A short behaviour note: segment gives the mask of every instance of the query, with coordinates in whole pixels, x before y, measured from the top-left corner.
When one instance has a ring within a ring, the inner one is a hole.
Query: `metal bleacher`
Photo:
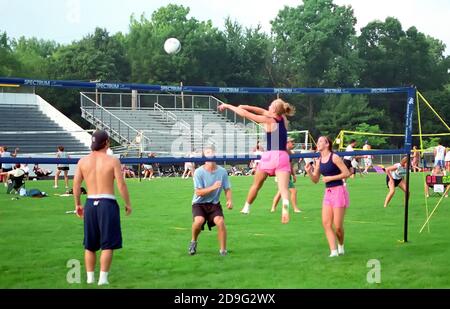
[[[218,154],[231,153],[248,153],[256,144],[257,136],[254,122],[246,127],[233,113],[227,115],[218,113],[216,107],[210,103],[197,108],[194,103],[186,109],[179,106],[164,105],[158,104],[163,100],[157,95],[146,95],[142,98],[138,98],[137,102],[152,101],[148,98],[154,100],[145,106],[138,104],[132,108],[130,104],[122,104],[126,101],[125,97],[130,94],[107,94],[109,104],[105,104],[107,100],[102,98],[102,93],[96,94],[98,102],[94,101],[92,93],[81,93],[81,103],[82,117],[95,126],[100,127],[108,131],[112,138],[121,144],[134,144],[137,136],[142,135],[141,151],[153,152],[163,155],[173,155],[178,152],[183,152],[176,146],[183,143],[190,146],[192,150],[198,150],[205,144],[214,144],[218,150]],[[177,96],[159,95],[172,99],[176,104]],[[216,98],[208,97],[208,102],[218,102]],[[196,100],[193,96],[189,96],[192,103]]]
[[[77,152],[90,151],[87,147],[40,110],[38,105],[21,103],[8,104],[8,102],[3,101],[0,105],[0,145],[6,146],[12,151],[18,147],[21,155],[25,154],[54,153],[58,145],[64,145],[66,152]]]

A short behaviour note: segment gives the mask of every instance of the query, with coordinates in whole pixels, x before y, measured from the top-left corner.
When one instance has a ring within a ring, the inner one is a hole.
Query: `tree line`
[[[43,79],[82,80],[177,85],[182,81],[185,85],[247,87],[378,87],[416,86],[445,120],[450,113],[450,88],[449,79],[450,57],[445,55],[445,46],[442,41],[420,32],[414,26],[405,30],[395,17],[370,22],[357,33],[355,16],[352,7],[336,5],[332,0],[304,0],[302,5],[291,7],[285,6],[271,22],[273,32],[266,34],[260,27],[248,28],[229,18],[225,19],[223,31],[214,26],[211,21],[201,21],[189,16],[189,7],[171,4],[154,11],[151,15],[131,16],[128,33],[109,33],[106,29],[96,28],[93,33],[69,44],[61,44],[36,38],[9,38],[6,32],[0,32],[0,76],[8,76]],[[348,96],[319,96],[291,95],[282,97],[296,106],[298,112],[291,121],[292,129],[309,129],[314,135],[327,134],[334,136],[342,129],[353,130],[360,129],[371,132],[403,133],[407,98],[397,95]],[[78,91],[40,88],[36,91],[75,121],[86,127],[80,117]],[[231,103],[267,106],[273,96],[228,94],[219,97]],[[430,111],[425,109],[421,112],[423,133],[447,132],[445,128]],[[181,52],[172,56],[163,51],[164,40],[174,36],[182,42]],[[387,139],[380,139],[381,146],[388,147],[400,142]],[[444,140],[449,145],[450,139]]]

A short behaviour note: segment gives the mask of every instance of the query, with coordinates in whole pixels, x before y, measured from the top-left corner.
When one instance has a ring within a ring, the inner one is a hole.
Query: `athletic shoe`
[[[338,253],[337,250],[332,250],[334,251],[330,253],[332,254],[329,255],[329,257],[338,257]]]
[[[226,256],[227,254],[227,250],[220,250],[219,253],[221,256]]]
[[[243,214],[249,214],[250,212],[250,207],[248,207],[244,206],[242,210],[240,212]]]
[[[196,252],[197,242],[195,241],[191,241],[189,246],[188,253],[189,251],[189,255],[193,255],[197,253]]]

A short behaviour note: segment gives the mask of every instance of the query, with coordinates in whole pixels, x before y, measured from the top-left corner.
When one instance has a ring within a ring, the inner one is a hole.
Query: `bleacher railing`
[[[121,118],[113,114],[115,110],[130,111],[137,110],[152,110],[160,114],[162,121],[173,125],[180,130],[179,134],[185,136],[191,145],[193,149],[203,148],[204,144],[228,145],[230,141],[234,141],[235,147],[240,148],[233,151],[237,152],[248,151],[248,148],[253,148],[258,140],[263,142],[264,138],[264,131],[259,124],[241,117],[235,113],[228,110],[219,113],[217,107],[224,102],[217,98],[207,95],[193,95],[161,94],[141,93],[135,94],[134,99],[132,93],[105,92],[83,92],[81,96],[91,104],[94,103],[100,107],[100,118],[105,119],[102,113],[107,113],[112,115],[115,120]],[[199,128],[187,122],[180,116],[175,113],[180,111],[193,112],[209,112],[214,114],[228,123],[234,128],[220,137],[212,136],[203,132],[203,127]],[[145,137],[151,138],[154,133],[144,129],[142,132]],[[131,131],[135,132],[140,129],[129,124]],[[130,139],[128,132],[125,132],[125,139],[128,143]],[[122,120],[121,127],[125,127],[127,123]],[[155,149],[163,147],[158,144]],[[106,122],[110,121],[107,117]]]
[[[164,108],[166,111],[175,110],[195,111],[198,110],[209,110],[214,112],[221,116],[225,119],[236,124],[240,123],[245,126],[247,131],[256,132],[260,131],[260,125],[255,122],[243,118],[231,111],[227,110],[222,112],[218,111],[217,107],[224,102],[217,98],[209,95],[163,94],[141,93],[137,94],[135,106],[132,106],[132,93],[102,92],[83,92],[83,94],[95,101],[104,108],[125,110],[130,109],[144,110],[153,109],[157,106]]]
[[[184,120],[177,117],[177,115],[172,112],[165,109],[164,107],[157,103],[154,103],[154,110],[159,112],[166,121],[172,121],[174,125],[175,125],[183,132],[184,130],[184,135],[186,135],[193,149],[202,148],[205,140],[205,138],[202,131],[194,127],[191,128],[191,125]],[[211,140],[212,143],[215,143],[217,141]]]
[[[80,98],[82,114],[86,120],[92,123],[95,127],[107,130],[112,138],[128,144],[132,144],[137,143],[143,145],[150,145],[151,140],[140,131],[132,127],[99,104],[94,101],[83,93],[80,93],[81,99]]]

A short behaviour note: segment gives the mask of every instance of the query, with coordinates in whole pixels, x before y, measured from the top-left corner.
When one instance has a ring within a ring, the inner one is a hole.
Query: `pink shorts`
[[[325,188],[325,192],[323,200],[323,206],[325,207],[340,208],[347,208],[349,205],[349,195],[347,190],[345,186],[341,185],[342,186],[338,186],[327,188]]]
[[[281,171],[291,173],[291,168],[289,154],[285,151],[273,150],[271,151],[267,151],[262,154],[260,162],[258,166],[257,170],[263,171],[271,176],[274,176],[276,172]]]

